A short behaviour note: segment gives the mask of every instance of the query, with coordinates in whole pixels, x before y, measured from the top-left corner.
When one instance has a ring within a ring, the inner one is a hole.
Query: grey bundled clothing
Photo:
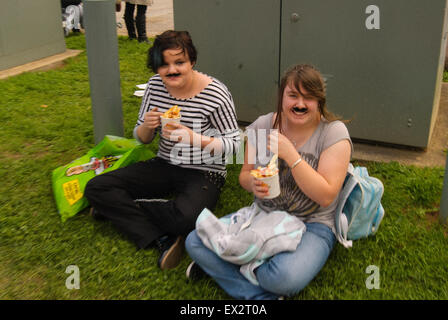
[[[281,252],[296,250],[306,229],[305,225],[298,217],[291,215],[284,211],[277,211],[265,212],[254,203],[249,207],[245,207],[239,210],[233,215],[218,219],[212,212],[205,208],[199,216],[196,222],[197,233],[200,238],[206,247],[215,252],[218,256],[227,261],[241,266],[240,271],[254,286],[258,284],[254,270],[269,258]]]

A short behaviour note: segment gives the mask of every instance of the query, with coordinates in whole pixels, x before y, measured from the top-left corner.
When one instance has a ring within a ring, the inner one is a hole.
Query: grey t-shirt
[[[334,231],[334,211],[337,205],[337,197],[330,206],[323,208],[305,195],[297,185],[289,167],[281,158],[278,162],[281,194],[273,199],[261,199],[255,198],[255,202],[265,211],[282,210],[299,217],[306,223],[316,222],[325,224]],[[348,131],[344,123],[340,121],[336,121],[328,122],[323,118],[316,130],[303,146],[297,149],[302,158],[312,167],[317,170],[319,160],[322,152],[329,147],[342,140],[347,139],[352,144]],[[272,130],[273,118],[274,112],[261,116],[246,128],[246,132],[248,136],[248,142],[257,147],[257,155],[253,162],[255,162],[255,169],[259,166],[266,166],[273,155],[270,151],[266,149],[267,138]]]

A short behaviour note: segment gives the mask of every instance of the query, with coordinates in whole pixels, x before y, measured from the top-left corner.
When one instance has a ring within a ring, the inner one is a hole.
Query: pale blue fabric
[[[256,285],[258,284],[254,271],[258,267],[265,262],[265,260],[278,253],[285,251],[294,251],[297,247],[306,228],[304,223],[297,217],[291,215],[283,211],[274,211],[267,213],[253,203],[251,206],[242,208],[232,215],[230,218],[218,219],[212,212],[205,208],[199,216],[196,222],[196,227],[197,233],[206,247],[214,251],[218,256],[227,261],[241,266],[240,271],[249,281]]]

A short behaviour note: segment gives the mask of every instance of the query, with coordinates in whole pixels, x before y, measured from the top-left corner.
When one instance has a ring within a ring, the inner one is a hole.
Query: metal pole
[[[122,107],[118,52],[118,44],[116,28],[115,0],[83,0],[84,8],[84,19],[86,35],[86,45],[88,62],[90,89],[91,96],[95,143],[99,142],[107,135],[124,136]]]
[[[441,222],[446,224],[448,221],[448,152],[447,154],[447,158],[445,168],[444,180],[441,199],[440,208],[440,212],[439,217],[441,221]]]

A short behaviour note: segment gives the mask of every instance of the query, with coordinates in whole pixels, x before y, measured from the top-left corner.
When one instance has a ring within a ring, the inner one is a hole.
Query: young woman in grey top
[[[200,268],[214,278],[221,287],[235,299],[270,299],[297,294],[315,277],[324,265],[336,241],[334,234],[334,211],[339,193],[345,178],[351,157],[352,145],[346,126],[340,119],[327,110],[324,80],[320,73],[311,65],[297,65],[287,70],[281,81],[279,89],[277,111],[260,117],[248,127],[248,143],[246,147],[245,162],[240,173],[239,180],[242,187],[255,195],[255,201],[264,211],[283,210],[302,219],[306,226],[306,231],[295,251],[279,253],[257,268],[255,272],[259,285],[252,284],[240,273],[239,266],[222,260],[214,253],[205,247],[195,231],[191,232],[186,241],[187,250],[194,261],[188,270],[190,274],[197,274]],[[270,190],[250,174],[251,170],[267,164],[274,152],[278,155],[278,162],[281,193],[277,198],[265,199]],[[264,139],[268,141],[265,149],[260,148]]]

